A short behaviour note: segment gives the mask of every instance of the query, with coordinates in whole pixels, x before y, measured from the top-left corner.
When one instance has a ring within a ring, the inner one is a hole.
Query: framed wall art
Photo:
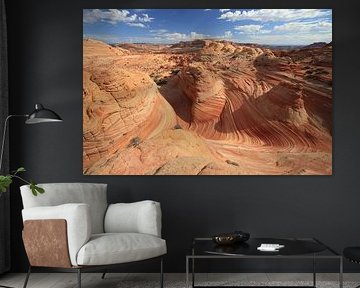
[[[332,175],[332,11],[328,9],[240,9],[83,9],[83,174],[88,175]]]

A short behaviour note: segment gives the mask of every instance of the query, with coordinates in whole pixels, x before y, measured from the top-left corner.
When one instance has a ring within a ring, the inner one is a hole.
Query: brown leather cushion
[[[31,266],[52,267],[64,267],[69,268],[71,265],[68,249],[67,232],[67,225],[65,219],[49,219],[45,220],[27,220],[24,222],[23,237],[24,246]]]

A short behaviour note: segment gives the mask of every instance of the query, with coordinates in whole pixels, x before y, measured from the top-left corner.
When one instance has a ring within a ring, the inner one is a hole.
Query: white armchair
[[[160,281],[163,288],[163,280],[162,257],[167,252],[166,241],[161,238],[161,213],[160,204],[150,200],[132,203],[107,204],[106,184],[80,183],[56,183],[52,184],[40,184],[45,190],[44,194],[34,197],[28,185],[22,186],[21,191],[24,208],[22,212],[24,224],[23,239],[30,265],[24,285],[26,288],[32,267],[49,267],[78,273],[78,287],[81,288],[81,271],[106,270],[118,264],[149,259],[159,257],[161,265]]]

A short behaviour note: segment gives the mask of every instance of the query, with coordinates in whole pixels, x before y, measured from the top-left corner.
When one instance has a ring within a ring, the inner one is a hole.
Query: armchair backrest
[[[104,219],[107,206],[107,184],[83,183],[50,183],[46,184],[39,184],[39,186],[45,189],[45,193],[34,197],[28,184],[20,187],[23,204],[24,209],[29,208],[43,206],[55,206],[70,203],[84,203],[89,204],[92,224],[92,233],[95,234],[104,232]]]

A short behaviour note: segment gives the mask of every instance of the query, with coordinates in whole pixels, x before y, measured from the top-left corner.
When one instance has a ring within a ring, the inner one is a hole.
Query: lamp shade
[[[61,117],[58,114],[53,111],[49,109],[44,108],[42,104],[36,104],[35,106],[35,110],[31,113],[28,116],[26,121],[24,122],[27,124],[33,124],[49,122],[61,122],[63,121]]]

